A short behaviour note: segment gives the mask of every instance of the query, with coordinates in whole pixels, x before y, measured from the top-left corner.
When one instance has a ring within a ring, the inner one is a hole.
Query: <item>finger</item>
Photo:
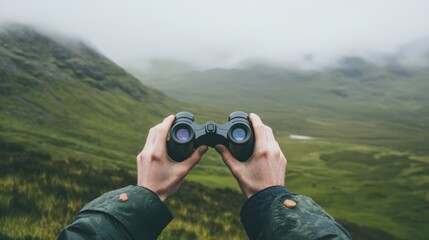
[[[216,151],[220,154],[223,160],[234,176],[235,176],[239,169],[242,165],[242,163],[241,163],[233,157],[229,150],[224,146],[220,144],[219,144],[215,146]]]
[[[169,115],[171,116],[166,117],[161,124],[158,125],[156,136],[154,143],[155,145],[160,146],[166,145],[167,136],[172,124],[173,124],[175,118],[174,115]]]
[[[268,144],[270,145],[275,144],[276,141],[274,135],[272,128],[271,128],[267,126],[266,127],[266,139]]]
[[[180,163],[183,166],[185,166],[186,172],[190,172],[188,171],[193,168],[196,164],[198,164],[202,156],[207,152],[208,148],[206,145],[205,145],[198,147],[189,158]]]
[[[157,126],[159,126],[157,125],[153,127],[149,130],[149,131],[146,141],[146,145],[151,144],[149,145],[153,145],[153,144],[155,140],[157,130]]]
[[[253,126],[254,131],[255,135],[255,148],[261,148],[267,145],[266,128],[259,116],[253,113],[251,113],[250,116],[250,120]]]

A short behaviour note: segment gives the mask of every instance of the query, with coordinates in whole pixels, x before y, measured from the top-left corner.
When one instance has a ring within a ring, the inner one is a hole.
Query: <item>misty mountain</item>
[[[400,46],[396,52],[395,56],[397,60],[408,64],[409,65],[415,64],[425,66],[423,67],[428,67],[429,65],[429,37],[425,37],[427,38],[421,38],[402,45],[403,46]]]
[[[29,26],[12,25],[0,31],[0,137],[29,144],[30,148],[41,148],[65,157],[82,156],[87,159],[102,159],[108,161],[122,159],[139,150],[147,129],[179,105],[156,90],[144,86],[135,78],[126,72],[120,67],[92,48],[81,42],[65,38],[57,39],[38,32]]]
[[[241,68],[227,69],[213,69],[202,71],[190,71],[162,76],[158,75],[151,75],[151,72],[133,72],[146,84],[161,90],[169,96],[185,102],[221,109],[227,112],[239,109],[262,114],[277,130],[326,138],[360,141],[377,144],[386,141],[391,146],[401,147],[405,146],[426,151],[427,149],[420,140],[427,138],[429,117],[429,97],[427,93],[429,89],[429,69],[421,67],[410,67],[402,64],[398,61],[392,61],[388,64],[376,64],[361,57],[348,56],[340,59],[336,65],[316,70],[307,70],[277,67],[266,64],[257,64]],[[371,142],[372,138],[385,140]],[[396,137],[400,131],[402,138]]]

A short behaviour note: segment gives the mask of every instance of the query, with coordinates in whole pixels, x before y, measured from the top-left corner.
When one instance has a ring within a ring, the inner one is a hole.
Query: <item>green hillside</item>
[[[39,34],[30,28],[21,26],[11,26],[0,32],[0,137],[16,142],[24,143],[31,149],[45,150],[53,154],[54,158],[65,159],[72,158],[91,159],[91,163],[116,166],[134,166],[133,156],[141,149],[148,129],[181,106],[175,101],[154,90],[141,85],[136,79],[101,54],[81,42],[69,40],[56,40],[45,35]]]

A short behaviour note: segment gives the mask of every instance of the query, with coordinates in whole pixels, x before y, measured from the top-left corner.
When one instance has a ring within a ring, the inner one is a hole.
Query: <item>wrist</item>
[[[156,193],[162,202],[166,202],[164,201],[167,200],[169,196],[168,196],[164,194],[160,194]]]
[[[146,186],[148,185],[138,183],[137,186],[144,188],[153,193],[163,202],[165,202],[165,200],[169,197],[168,195],[161,192],[162,191],[157,190],[154,188],[150,186]]]
[[[256,194],[264,190],[269,188],[278,186],[279,187],[284,187],[284,183],[282,181],[281,183],[273,184],[265,184],[257,186],[252,188],[248,188],[245,190],[243,190],[244,194],[246,195],[247,199],[249,199]]]

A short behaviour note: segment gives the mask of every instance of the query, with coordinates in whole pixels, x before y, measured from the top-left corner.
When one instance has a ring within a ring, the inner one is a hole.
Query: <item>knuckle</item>
[[[162,153],[159,151],[152,151],[150,155],[151,160],[157,161],[161,159],[162,157]]]
[[[277,159],[282,162],[285,162],[285,158],[283,154],[279,151],[279,152],[276,153],[276,159]]]
[[[191,157],[191,161],[195,163],[198,163],[199,162],[201,158],[201,154],[197,153],[197,154]]]
[[[141,153],[136,157],[142,161],[145,159],[152,161],[156,161],[160,160],[163,156],[163,155],[162,151],[160,151],[154,147],[145,147]]]
[[[142,160],[142,153],[139,153],[136,158],[137,163],[138,162]]]
[[[271,152],[274,158],[277,159],[281,159],[281,155],[280,151],[277,150],[279,149],[272,149]]]
[[[184,167],[179,168],[178,173],[179,176],[183,176],[187,174],[188,172],[188,168],[184,166]]]
[[[287,164],[287,160],[284,156],[283,154],[282,156],[282,161],[284,164],[285,166]]]
[[[264,158],[268,158],[270,156],[270,152],[268,148],[260,148],[262,149],[258,149],[256,153],[259,156]]]
[[[154,134],[156,130],[156,126],[155,126],[151,128],[150,127],[149,134],[149,135],[153,135]]]
[[[149,153],[150,149],[148,151],[148,147],[146,147],[137,155],[136,159],[139,163],[139,161],[142,162],[146,159],[147,159],[147,157]]]
[[[229,154],[224,152],[223,157],[222,155],[224,162],[226,162],[227,163],[231,161],[232,155]]]

